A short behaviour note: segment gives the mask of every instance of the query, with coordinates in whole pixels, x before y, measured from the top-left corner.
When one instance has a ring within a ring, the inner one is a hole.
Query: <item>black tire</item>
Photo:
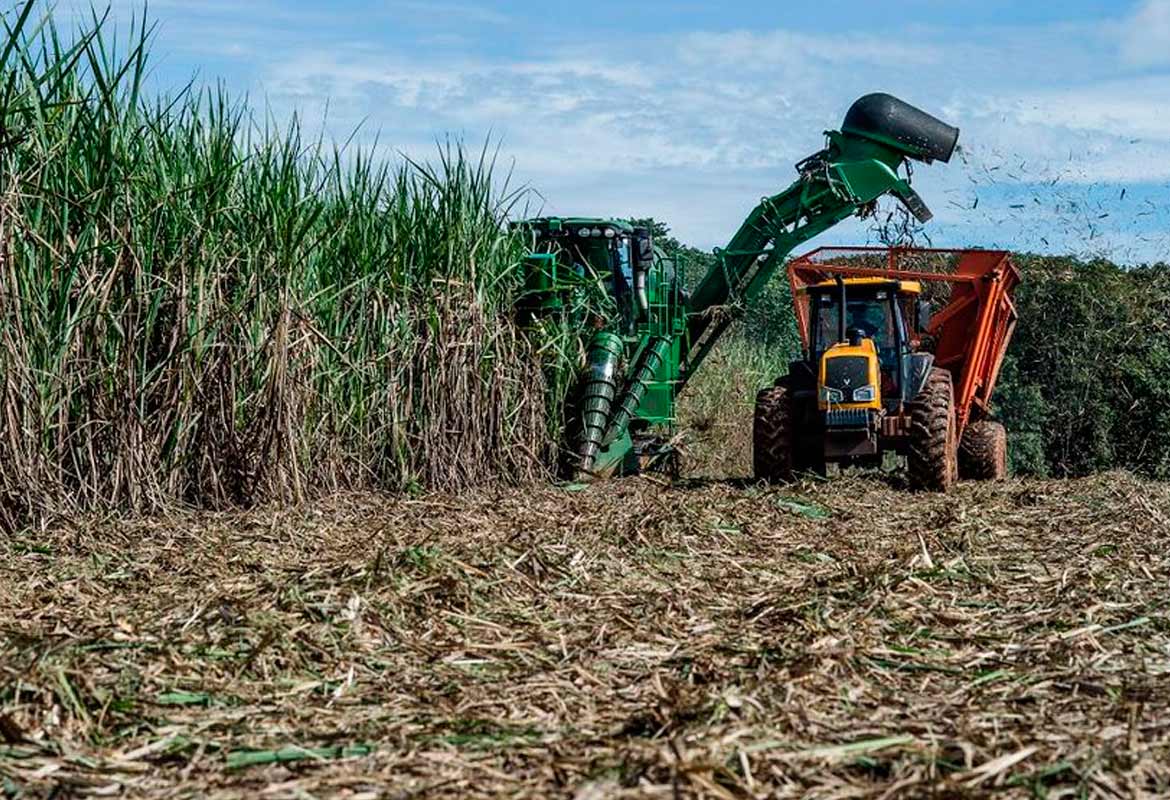
[[[959,456],[960,476],[965,479],[984,481],[1003,481],[1008,475],[1008,446],[1006,429],[1001,423],[987,420],[982,420],[968,425],[960,443]]]
[[[792,403],[786,383],[781,382],[774,386],[762,390],[757,394],[753,424],[753,466],[755,479],[772,483],[792,481],[794,473],[792,415]]]
[[[909,482],[912,489],[919,491],[948,492],[958,480],[958,450],[954,394],[951,376],[945,369],[933,368],[923,389],[909,405],[911,424],[908,464]]]

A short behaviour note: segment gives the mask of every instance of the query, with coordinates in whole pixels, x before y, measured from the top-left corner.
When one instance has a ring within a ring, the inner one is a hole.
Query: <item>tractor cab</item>
[[[921,286],[918,282],[875,278],[853,278],[836,281],[827,281],[808,287],[810,316],[809,353],[817,374],[819,409],[825,412],[854,412],[837,416],[853,418],[882,410],[896,411],[919,390],[921,367],[911,359],[914,332],[909,321],[917,318]]]

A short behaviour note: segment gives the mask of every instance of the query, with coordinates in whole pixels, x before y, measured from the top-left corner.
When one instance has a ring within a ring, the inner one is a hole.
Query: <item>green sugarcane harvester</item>
[[[571,398],[567,448],[570,469],[582,478],[634,473],[670,458],[671,449],[662,433],[674,424],[676,400],[734,318],[734,311],[753,301],[796,247],[852,216],[871,214],[877,200],[887,194],[897,197],[918,220],[926,223],[932,214],[910,184],[907,160],[948,163],[957,145],[959,130],[892,96],[872,93],[852,104],[840,131],[828,131],[826,148],[798,163],[798,179],[783,192],[760,201],[724,250],[716,250],[717,262],[688,297],[683,291],[672,264],[655,245],[650,231],[616,219],[543,217],[518,224],[533,235],[533,252],[527,260],[526,291],[520,311],[531,320],[569,312],[582,292],[597,291],[607,296],[612,313],[580,320],[587,344],[588,366]]]

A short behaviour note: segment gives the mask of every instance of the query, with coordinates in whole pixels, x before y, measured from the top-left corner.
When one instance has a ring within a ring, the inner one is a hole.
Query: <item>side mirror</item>
[[[930,302],[925,300],[919,299],[916,304],[916,325],[918,332],[922,333],[927,331],[930,325],[932,318],[932,308]]]
[[[648,272],[653,268],[654,256],[653,240],[651,232],[648,228],[635,228],[633,235],[634,250],[633,255],[636,271]]]
[[[649,309],[648,276],[654,266],[654,251],[652,234],[649,228],[634,228],[633,235],[633,271],[635,299],[642,319],[648,319]]]

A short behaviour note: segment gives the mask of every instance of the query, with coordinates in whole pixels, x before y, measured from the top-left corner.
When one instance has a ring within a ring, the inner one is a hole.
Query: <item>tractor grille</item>
[[[847,409],[843,410],[833,410],[826,412],[825,419],[826,428],[838,430],[847,429],[858,429],[867,430],[869,426],[871,411],[866,409]]]
[[[847,402],[851,400],[853,391],[869,384],[869,362],[867,358],[855,356],[841,356],[828,359],[826,366],[826,387],[841,390]]]

